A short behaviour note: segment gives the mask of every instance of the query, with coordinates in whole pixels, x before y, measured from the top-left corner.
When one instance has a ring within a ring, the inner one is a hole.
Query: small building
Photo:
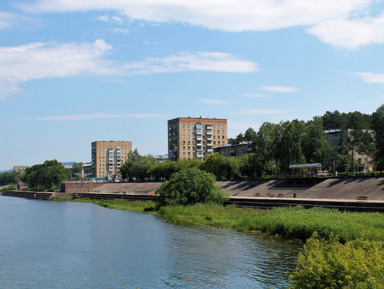
[[[215,147],[213,151],[219,153],[224,156],[233,158],[242,156],[243,155],[251,153],[254,149],[255,148],[255,144],[251,141],[244,141],[237,144],[226,144],[223,146]]]

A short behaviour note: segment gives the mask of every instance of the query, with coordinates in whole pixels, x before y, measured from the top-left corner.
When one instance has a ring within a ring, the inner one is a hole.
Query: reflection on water
[[[107,209],[92,204],[80,203],[39,201],[0,196],[0,288],[123,288],[124,283],[128,288],[286,288],[286,272],[294,268],[299,247],[289,243],[251,236],[228,230],[194,226],[179,226],[166,223],[162,219],[152,215]]]

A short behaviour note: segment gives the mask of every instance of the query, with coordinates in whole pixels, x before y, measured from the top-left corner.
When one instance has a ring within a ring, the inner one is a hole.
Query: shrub
[[[320,288],[334,289],[339,288],[384,288],[382,284],[382,274],[384,267],[384,250],[383,243],[379,241],[371,241],[361,238],[348,242],[344,245],[339,242],[338,237],[333,235],[329,240],[321,239],[315,231],[312,238],[308,239],[307,243],[304,247],[304,252],[299,253],[296,271],[290,274],[289,279],[294,282],[290,288]]]
[[[4,191],[13,190],[17,190],[17,189],[16,185],[12,184],[11,185],[4,187],[0,190]]]
[[[215,186],[215,176],[209,173],[200,170],[196,168],[187,168],[172,175],[170,180],[163,183],[159,189],[155,192],[160,195],[156,198],[156,202],[161,205],[190,205],[198,203],[217,203],[222,204],[226,199],[219,187]]]

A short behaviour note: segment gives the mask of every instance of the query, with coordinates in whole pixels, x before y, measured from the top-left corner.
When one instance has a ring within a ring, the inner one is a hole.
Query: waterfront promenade
[[[300,183],[292,184],[283,179],[269,180],[241,181],[219,181],[215,183],[224,190],[230,197],[229,203],[241,206],[267,208],[282,206],[290,206],[301,205],[305,207],[314,207],[318,206],[343,210],[360,211],[377,211],[384,212],[384,178],[380,177],[362,177],[360,178],[329,178],[317,183]],[[78,197],[85,197],[93,199],[113,199],[118,198],[132,200],[152,200],[156,190],[161,184],[160,182],[149,182],[145,183],[71,183],[67,186],[63,186],[64,192],[57,192],[53,193],[43,192],[13,191],[3,192],[4,195],[36,199],[48,200],[54,196],[62,196],[74,194]]]

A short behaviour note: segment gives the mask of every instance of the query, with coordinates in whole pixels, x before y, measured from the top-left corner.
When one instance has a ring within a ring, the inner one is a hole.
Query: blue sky
[[[277,122],[295,119],[306,120],[329,111],[372,113],[384,102],[384,1],[364,0],[224,0],[80,0],[5,0],[0,2],[0,170],[5,170],[17,165],[32,165],[50,159],[61,161],[90,161],[91,142],[97,140],[130,140],[141,154],[167,154],[167,119],[186,116],[228,118],[228,137],[233,137],[252,126],[256,131],[263,122]]]

